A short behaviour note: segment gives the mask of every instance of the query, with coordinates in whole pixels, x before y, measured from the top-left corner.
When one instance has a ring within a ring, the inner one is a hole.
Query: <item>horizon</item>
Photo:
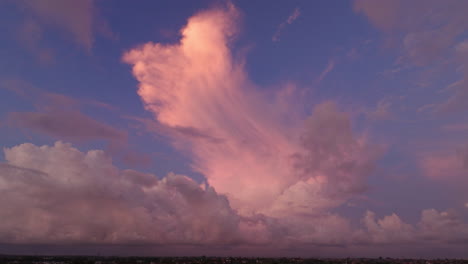
[[[468,258],[468,15],[468,0],[380,0],[318,1],[178,0],[142,1],[56,0],[0,0],[0,28],[4,29],[0,43],[0,148],[0,254],[115,254],[141,256],[217,256],[329,258]]]

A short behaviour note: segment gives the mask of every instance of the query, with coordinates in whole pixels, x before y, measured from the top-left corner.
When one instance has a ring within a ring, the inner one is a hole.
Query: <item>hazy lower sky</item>
[[[206,1],[4,0],[0,2],[0,140],[0,253],[42,254],[209,255],[344,257],[348,256],[433,257],[468,257],[468,43],[468,0],[248,1]]]

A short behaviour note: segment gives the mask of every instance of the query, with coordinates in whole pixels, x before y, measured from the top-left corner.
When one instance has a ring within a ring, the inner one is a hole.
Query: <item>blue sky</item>
[[[260,247],[263,254],[333,255],[467,257],[463,249],[468,240],[468,157],[467,138],[468,64],[467,19],[462,11],[468,8],[465,2],[419,1],[202,1],[75,1],[0,1],[0,57],[0,144],[4,149],[0,171],[1,185],[14,206],[5,211],[10,224],[0,225],[0,241],[10,249],[25,253],[39,243],[58,247],[72,243],[89,244],[91,240],[103,246],[138,243],[147,249],[157,244],[175,250],[185,244],[200,246],[200,250],[186,249],[195,254],[238,254],[247,248]],[[81,215],[91,214],[107,206],[98,222],[88,223],[77,216],[66,217],[61,209],[52,205],[55,198],[73,207],[81,200],[87,209]],[[34,193],[35,179],[30,170],[44,174],[47,189]],[[80,196],[94,188],[94,181],[105,197],[88,199]],[[102,226],[117,214],[128,217],[128,223]],[[38,226],[25,222],[40,214],[45,232],[35,232]],[[87,173],[83,185],[60,185],[61,179],[80,179]],[[223,218],[212,211],[225,211],[234,222],[225,227]],[[22,218],[25,227],[14,227],[15,218]],[[197,198],[193,195],[201,195],[206,204],[192,204]],[[162,226],[158,232],[142,235],[154,226]],[[404,244],[415,251],[398,253]],[[138,223],[144,227],[134,231],[130,223]],[[13,182],[22,175],[21,189]],[[75,190],[77,195],[68,197],[65,190]],[[83,235],[74,237],[68,227]],[[162,202],[167,195],[179,198]],[[15,215],[19,210],[29,212],[24,216]],[[193,210],[207,211],[201,216]],[[219,245],[228,249],[217,252]],[[160,215],[169,215],[163,222]]]

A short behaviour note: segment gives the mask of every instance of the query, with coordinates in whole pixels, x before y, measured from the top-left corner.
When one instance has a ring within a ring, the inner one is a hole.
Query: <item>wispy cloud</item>
[[[454,94],[444,101],[428,104],[420,110],[430,110],[435,113],[453,113],[467,110],[468,90],[468,59],[468,41],[463,39],[468,27],[468,18],[465,11],[468,7],[468,2],[452,0],[441,2],[437,1],[429,2],[421,0],[414,1],[390,0],[377,1],[367,0],[355,0],[354,5],[354,10],[365,15],[373,26],[385,33],[386,38],[394,43],[398,43],[397,47],[400,54],[397,67],[392,72],[398,72],[408,69],[425,72],[426,78],[438,78],[440,72],[449,69],[454,72],[458,67],[461,77],[451,80],[458,86],[449,88]],[[426,81],[422,83],[436,83],[437,81]]]
[[[43,32],[47,29],[52,28],[58,30],[88,52],[90,52],[94,43],[96,33],[101,35],[110,39],[116,39],[116,35],[112,32],[108,23],[100,16],[94,0],[84,0],[80,1],[66,0],[44,0],[28,1],[20,0],[15,2],[24,15],[24,20],[18,30],[17,36],[21,44],[32,53],[36,55],[41,62],[46,62],[50,63],[54,58],[53,50],[46,46],[47,42]]]
[[[54,60],[54,54],[52,49],[45,47],[41,44],[43,37],[43,29],[37,22],[32,19],[26,19],[22,24],[18,30],[17,35],[20,44],[24,46],[27,50],[36,56],[41,63],[46,64],[51,64]]]
[[[327,66],[325,68],[320,74],[317,78],[315,82],[317,84],[318,84],[334,69],[335,65],[335,61],[334,59],[330,59],[328,62]]]
[[[299,8],[297,6],[292,13],[289,16],[286,21],[282,22],[278,27],[272,38],[273,43],[274,42],[276,42],[280,41],[280,36],[285,28],[286,26],[291,24],[299,17],[301,13]]]
[[[420,166],[423,172],[423,175],[433,179],[444,181],[448,181],[450,180],[457,181],[461,184],[467,183],[466,175],[468,171],[468,147],[458,147],[457,149],[450,151],[437,151],[420,154]]]
[[[104,123],[99,122],[75,110],[76,111],[63,111],[41,112],[12,112],[8,114],[8,118],[11,124],[33,131],[46,134],[58,138],[81,141],[83,140],[102,139],[109,140],[112,142],[126,141],[126,134]]]
[[[442,127],[442,130],[447,131],[455,132],[460,131],[458,132],[464,131],[468,131],[468,123],[459,123],[455,124],[452,124],[446,125]]]
[[[391,111],[392,103],[390,99],[391,98],[384,98],[378,102],[376,108],[372,110],[366,112],[367,117],[372,120],[376,121],[380,121],[387,120],[394,118],[394,116],[392,112]]]
[[[18,128],[22,131],[32,132],[51,137],[58,140],[65,140],[80,143],[102,140],[108,143],[106,151],[122,160],[126,165],[139,167],[149,165],[150,161],[150,157],[143,153],[133,150],[128,143],[128,132],[124,129],[115,127],[109,124],[84,113],[84,110],[91,108],[95,110],[98,108],[115,113],[119,112],[117,108],[106,103],[94,100],[72,98],[62,94],[47,92],[21,79],[7,79],[0,81],[0,89],[6,89],[15,93],[19,96],[28,101],[37,109],[33,112],[10,112],[6,114],[6,124],[10,126]]]

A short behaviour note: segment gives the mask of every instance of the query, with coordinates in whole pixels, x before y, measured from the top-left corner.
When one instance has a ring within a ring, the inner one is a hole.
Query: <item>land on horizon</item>
[[[0,255],[0,263],[5,264],[192,264],[284,264],[374,264],[463,264],[468,263],[468,260],[460,259],[426,259],[422,258],[418,259],[406,258],[330,258],[290,258],[282,257],[274,258],[252,257],[225,257],[203,256],[146,257],[130,256],[126,257],[110,256],[40,256],[26,255],[22,256],[8,255]]]

